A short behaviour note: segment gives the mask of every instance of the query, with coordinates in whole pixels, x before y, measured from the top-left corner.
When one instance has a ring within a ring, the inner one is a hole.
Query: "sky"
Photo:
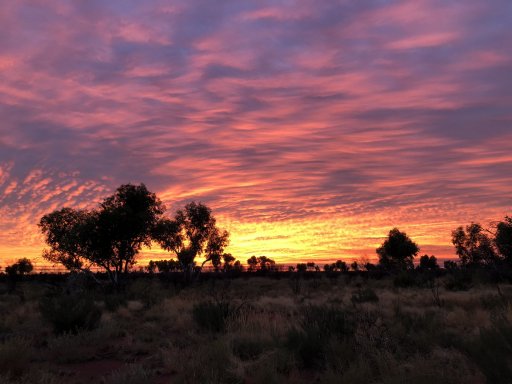
[[[45,245],[36,225],[43,215],[61,207],[91,208],[124,183],[144,183],[164,201],[170,215],[192,199],[210,205],[219,225],[231,232],[230,252],[243,261],[252,255],[266,255],[281,263],[372,258],[390,229],[397,226],[419,244],[422,253],[434,254],[440,258],[455,258],[449,235],[455,227],[475,221],[485,225],[512,213],[512,4],[511,0],[416,0],[320,1],[316,0],[246,1],[233,0],[141,1],[117,0],[57,1],[3,1],[0,15],[0,266],[26,255],[43,266],[40,254]],[[155,247],[144,252],[145,259],[169,256]]]

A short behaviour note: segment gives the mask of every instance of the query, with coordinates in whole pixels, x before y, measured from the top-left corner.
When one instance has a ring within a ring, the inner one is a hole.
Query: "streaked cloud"
[[[512,37],[512,3],[504,0],[451,2],[439,1],[248,1],[145,1],[10,1],[0,9],[3,31],[0,40],[0,260],[8,261],[22,255],[39,255],[43,245],[35,224],[44,213],[62,206],[92,206],[123,182],[144,182],[163,198],[171,211],[193,199],[209,203],[232,235],[231,251],[243,260],[254,254],[266,254],[284,261],[370,256],[390,228],[397,225],[421,243],[422,251],[451,258],[450,230],[473,219],[484,223],[510,214],[512,175],[512,53],[507,49]]]

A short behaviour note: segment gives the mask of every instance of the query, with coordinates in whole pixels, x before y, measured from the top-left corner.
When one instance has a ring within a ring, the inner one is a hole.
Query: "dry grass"
[[[493,286],[475,286],[469,291],[451,292],[441,288],[442,307],[436,304],[429,289],[415,288],[395,288],[391,279],[374,280],[321,278],[302,281],[301,293],[294,292],[288,279],[273,279],[259,277],[229,281],[209,281],[179,290],[168,288],[156,281],[146,282],[139,280],[119,298],[97,293],[94,300],[104,311],[98,328],[73,334],[55,335],[39,313],[39,302],[46,292],[34,283],[23,286],[27,299],[24,303],[10,296],[0,295],[0,383],[166,383],[421,383],[511,383],[512,325],[512,287],[503,285],[501,297]],[[221,329],[211,329],[203,324],[210,315],[207,308],[201,323],[197,323],[193,314],[195,305],[205,302],[231,308],[226,314]],[[110,305],[114,298],[120,304]]]

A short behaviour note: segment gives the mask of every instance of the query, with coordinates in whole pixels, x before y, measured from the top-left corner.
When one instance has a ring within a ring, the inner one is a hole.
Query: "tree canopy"
[[[227,245],[229,240],[229,235],[227,231],[219,229],[216,224],[216,220],[212,213],[210,208],[201,203],[191,202],[182,209],[177,211],[173,219],[167,218],[161,218],[154,228],[153,237],[159,244],[164,249],[175,254],[182,267],[183,270],[189,278],[195,263],[196,257],[204,257],[203,265],[207,262],[211,262],[216,268],[221,264],[221,259],[229,260],[229,256],[224,254],[224,249]]]
[[[22,276],[31,272],[32,272],[33,268],[32,261],[27,258],[21,258],[15,263],[11,265],[6,267],[5,272],[10,276]]]
[[[108,274],[110,279],[117,284],[120,275],[128,272],[129,268],[135,263],[135,257],[143,246],[151,246],[151,231],[164,211],[164,206],[154,193],[150,192],[144,184],[136,185],[126,184],[120,186],[113,195],[103,200],[98,209],[88,210],[77,210],[70,208],[64,208],[43,216],[39,224],[49,248],[43,252],[43,257],[48,261],[61,264],[69,270],[76,270],[89,271],[91,267],[98,267],[104,269]]]
[[[506,216],[504,220],[499,222],[496,227],[496,232],[494,240],[495,245],[502,258],[508,262],[512,262],[512,217]]]
[[[419,250],[418,245],[409,238],[405,232],[401,232],[398,228],[394,228],[389,233],[387,238],[384,242],[381,247],[377,248],[376,251],[379,257],[379,262],[380,266],[387,270],[396,270],[413,269],[413,261]]]
[[[490,236],[486,233],[481,225],[477,223],[471,223],[464,228],[461,226],[452,232],[452,242],[463,266],[470,266],[489,265],[493,263],[497,260],[497,256],[493,247],[493,243]]]

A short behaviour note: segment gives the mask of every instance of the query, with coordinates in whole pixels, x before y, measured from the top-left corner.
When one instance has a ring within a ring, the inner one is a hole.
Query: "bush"
[[[393,278],[393,283],[395,287],[399,287],[406,288],[411,287],[417,284],[416,280],[412,272],[407,272],[403,271]]]
[[[242,338],[238,338],[233,341],[233,354],[239,358],[243,361],[254,360],[264,351],[266,345],[260,341],[256,339],[244,337]]]
[[[94,352],[88,346],[91,338],[89,334],[79,333],[75,335],[69,334],[63,334],[48,340],[47,350],[47,354],[50,359],[59,363],[73,363],[90,360],[94,357]]]
[[[351,298],[351,302],[354,304],[358,303],[373,302],[378,302],[379,300],[378,296],[377,295],[374,290],[368,287],[368,288],[363,289],[359,289],[356,293],[353,294]]]
[[[192,314],[194,320],[199,327],[208,331],[215,332],[222,332],[225,330],[228,320],[233,318],[240,312],[241,306],[235,306],[232,302],[223,300],[221,301],[207,301],[196,304],[193,307]]]
[[[40,310],[42,317],[52,325],[56,334],[69,333],[75,334],[82,330],[91,330],[98,327],[102,313],[99,307],[96,306],[92,298],[86,296],[65,294],[63,295],[43,298],[40,303]]]
[[[15,338],[6,341],[0,344],[0,374],[10,378],[17,378],[28,371],[28,367],[30,360],[30,345],[28,341],[23,339]]]
[[[301,329],[291,329],[287,334],[286,347],[294,352],[297,360],[302,368],[309,369],[324,368],[326,363],[327,353],[330,343],[332,339],[343,340],[349,338],[353,338],[355,326],[352,316],[346,312],[338,308],[325,306],[315,306],[311,305],[303,308],[300,321]]]
[[[103,384],[137,384],[150,382],[152,377],[152,373],[139,365],[129,365],[125,369],[116,371],[108,377],[103,378],[101,382]]]
[[[469,290],[472,286],[472,277],[469,271],[461,270],[454,270],[448,277],[445,283],[445,289],[452,291],[465,291]]]
[[[469,342],[463,347],[466,352],[479,367],[490,383],[510,383],[512,376],[512,324],[504,317],[494,321],[493,325],[489,328],[483,328],[476,339]]]
[[[108,311],[113,312],[115,312],[118,308],[122,306],[126,306],[127,302],[126,296],[120,293],[109,293],[104,296],[104,301],[105,307]]]
[[[144,304],[144,308],[148,309],[162,302],[166,297],[167,291],[163,289],[163,288],[159,281],[141,279],[133,281],[129,286],[126,293],[126,297],[131,300],[136,300],[141,302]]]

